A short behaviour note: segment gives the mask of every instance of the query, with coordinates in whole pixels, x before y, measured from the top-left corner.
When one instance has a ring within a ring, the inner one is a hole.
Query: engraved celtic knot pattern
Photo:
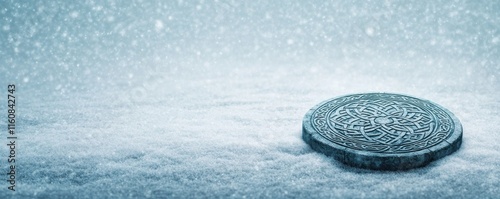
[[[438,144],[447,138],[453,131],[453,122],[450,116],[440,108],[431,103],[419,99],[401,95],[377,93],[346,96],[330,101],[318,107],[311,117],[316,131],[325,138],[335,143],[345,147],[376,152],[393,153],[399,153],[416,151],[424,149]]]
[[[329,125],[335,130],[341,132],[347,136],[359,138],[360,140],[377,142],[383,144],[402,144],[421,140],[429,135],[434,129],[434,124],[431,119],[430,114],[418,107],[407,103],[397,102],[380,99],[374,100],[362,100],[345,105],[338,108],[329,116]]]

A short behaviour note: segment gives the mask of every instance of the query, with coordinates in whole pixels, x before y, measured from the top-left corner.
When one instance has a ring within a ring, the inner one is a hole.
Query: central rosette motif
[[[435,129],[435,125],[429,113],[419,107],[407,102],[380,99],[360,100],[346,104],[337,108],[329,114],[328,123],[332,130],[347,137],[353,138],[359,141],[363,141],[371,143],[377,143],[385,145],[397,145],[406,144],[422,140],[430,135]]]

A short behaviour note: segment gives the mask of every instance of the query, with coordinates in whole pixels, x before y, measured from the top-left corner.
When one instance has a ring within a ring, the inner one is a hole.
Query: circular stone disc
[[[303,120],[303,138],[314,150],[321,152],[349,165],[364,168],[382,170],[396,170],[409,169],[424,166],[432,161],[448,155],[460,148],[462,137],[462,127],[460,121],[450,112],[444,108],[432,102],[404,95],[383,93],[368,93],[343,96],[325,101],[314,107],[306,114]]]

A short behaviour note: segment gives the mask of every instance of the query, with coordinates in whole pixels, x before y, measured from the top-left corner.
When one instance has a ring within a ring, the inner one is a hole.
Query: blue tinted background
[[[248,198],[404,198],[415,197],[492,198],[499,195],[500,117],[500,3],[493,1],[309,1],[299,2],[277,1],[219,1],[0,1],[0,84],[6,94],[6,84],[16,83],[18,139],[18,191],[11,195],[4,181],[0,193],[1,197],[38,198],[202,198],[210,197]],[[378,172],[350,168],[311,150],[301,139],[301,119],[309,108],[328,98],[358,92],[390,92],[406,94],[431,100],[449,109],[461,120],[464,128],[464,143],[459,151],[424,168],[401,172]],[[2,171],[7,171],[6,160],[7,146],[0,147]],[[0,129],[6,129],[6,119],[0,119]],[[6,98],[0,110],[6,112]],[[0,138],[6,144],[5,131]]]

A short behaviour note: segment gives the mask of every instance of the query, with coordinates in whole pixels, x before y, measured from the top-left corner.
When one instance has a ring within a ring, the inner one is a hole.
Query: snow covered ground
[[[346,1],[326,3],[322,1],[289,2],[285,1],[214,1],[54,2],[42,1],[36,2],[2,1],[0,8],[0,86],[6,94],[7,84],[16,83],[18,141],[17,158],[17,191],[13,193],[7,189],[7,182],[0,183],[0,198],[500,198],[500,11],[500,2],[478,1]],[[383,172],[351,168],[311,150],[301,138],[301,118],[312,107],[323,100],[342,95],[362,92],[387,92],[407,94],[436,102],[453,112],[461,121],[464,129],[463,144],[460,150],[423,168],[394,172]],[[0,101],[1,118],[0,123],[0,153],[2,173],[7,173],[6,104],[5,99]]]

